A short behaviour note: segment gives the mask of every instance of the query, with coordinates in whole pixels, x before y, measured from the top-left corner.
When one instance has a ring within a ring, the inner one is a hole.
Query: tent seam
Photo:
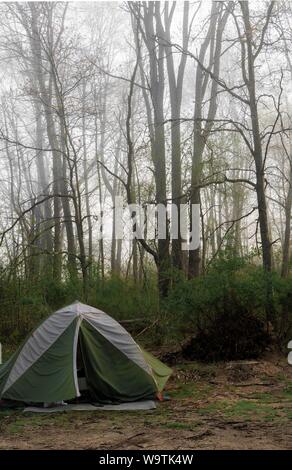
[[[76,393],[78,397],[81,395],[80,393],[78,381],[77,370],[77,347],[79,335],[80,326],[82,322],[83,319],[82,314],[79,314],[78,317],[76,328],[74,336],[73,347],[73,373],[75,389]]]

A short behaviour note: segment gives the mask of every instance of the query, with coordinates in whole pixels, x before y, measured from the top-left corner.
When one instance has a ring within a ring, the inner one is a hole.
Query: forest
[[[134,337],[175,370],[172,386],[179,401],[176,423],[171,421],[171,408],[161,411],[162,425],[178,433],[194,433],[194,425],[184,421],[182,406],[192,398],[209,404],[199,416],[207,428],[206,447],[215,445],[206,420],[219,412],[227,419],[240,416],[249,419],[260,404],[264,422],[274,426],[276,448],[289,447],[285,439],[291,418],[291,372],[287,363],[288,344],[292,337],[292,39],[292,4],[287,0],[263,1],[106,2],[0,2],[1,105],[0,110],[0,339],[5,360],[33,328],[53,311],[77,300],[105,311],[129,330]],[[223,387],[216,368],[236,383],[253,376],[259,388],[249,390],[255,401],[239,395],[238,402],[212,408],[214,388]],[[274,382],[276,397],[284,403],[285,416],[273,408],[274,388],[269,389],[270,401],[262,396],[267,387],[264,378]],[[143,215],[148,205],[154,206],[154,228],[151,232]],[[117,200],[122,201],[122,236],[115,215]],[[251,431],[258,437],[261,423],[255,422]],[[227,448],[237,443],[226,436]],[[159,434],[157,444],[168,445]],[[142,425],[139,417],[134,417],[138,429]],[[12,433],[18,422],[11,418]],[[177,233],[172,229],[177,216]],[[71,424],[64,419],[64,430]]]

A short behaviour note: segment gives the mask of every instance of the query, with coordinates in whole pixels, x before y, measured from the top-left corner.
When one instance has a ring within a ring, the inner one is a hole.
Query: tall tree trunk
[[[292,166],[290,163],[290,169],[288,193],[287,195],[285,207],[285,226],[284,237],[283,248],[282,261],[281,276],[285,278],[288,277],[289,272],[290,256],[291,231],[291,223],[292,201]]]
[[[164,30],[161,22],[158,23],[159,27],[158,29],[159,35],[165,39],[165,47],[171,107],[171,177],[172,199],[173,208],[176,214],[178,233],[173,235],[176,237],[172,240],[172,261],[173,267],[181,270],[183,262],[182,243],[180,224],[180,205],[182,204],[181,181],[181,131],[180,118],[184,75],[187,58],[186,54],[182,53],[178,68],[177,76],[175,72],[173,53],[171,45],[171,35],[170,30],[173,17],[175,10],[176,2],[172,3],[171,11],[169,13],[169,2],[165,2],[164,19],[165,28]],[[189,17],[189,2],[184,2],[182,36],[182,41],[183,49],[187,51],[189,39],[189,31],[188,27]]]
[[[200,204],[200,184],[202,172],[202,159],[207,140],[210,134],[217,109],[217,95],[218,83],[213,79],[210,94],[209,107],[205,126],[203,126],[203,104],[209,78],[208,74],[205,74],[200,64],[203,64],[209,49],[209,70],[213,68],[214,76],[219,76],[222,44],[222,35],[230,12],[227,8],[222,15],[222,6],[217,2],[213,2],[210,17],[209,27],[204,41],[201,46],[199,54],[199,64],[197,65],[195,91],[194,129],[193,144],[193,153],[191,179],[191,191],[190,204],[191,202],[190,227],[192,233],[196,229],[192,226],[193,214],[193,205]],[[197,277],[200,273],[201,267],[201,262],[200,247],[189,250],[189,261],[188,274],[189,278]]]
[[[92,230],[92,223],[90,207],[89,189],[88,174],[87,152],[86,131],[86,83],[83,79],[82,92],[83,109],[82,116],[82,123],[83,145],[83,167],[84,175],[85,197],[86,212],[88,231],[88,254],[89,272],[89,276],[91,272],[91,268],[93,253]]]
[[[51,202],[48,198],[43,204],[43,212],[39,211],[41,216],[40,221],[41,222],[40,231],[44,233],[39,236],[39,245],[41,252],[47,253],[41,255],[41,270],[46,276],[51,277],[52,275],[51,257],[53,252],[52,223],[52,217]],[[42,150],[44,143],[42,116],[42,105],[38,98],[34,100],[34,105],[36,120],[36,163],[39,186],[38,190],[40,193],[39,199],[49,195],[49,190],[48,173],[45,169],[45,158],[44,153]]]
[[[250,19],[248,2],[242,1],[240,3],[243,17],[246,40],[247,60],[247,76],[244,74],[249,97],[249,103],[251,119],[253,142],[253,156],[255,164],[256,176],[256,190],[262,251],[263,266],[266,273],[266,309],[267,321],[271,321],[274,316],[274,307],[272,282],[270,274],[272,269],[272,245],[270,239],[268,218],[267,203],[265,191],[265,164],[263,156],[259,122],[256,91],[255,68],[255,62],[256,56],[253,51],[253,32]],[[272,12],[269,10],[268,15]]]
[[[140,31],[147,49],[148,55],[150,79],[151,102],[144,86],[142,90],[146,108],[148,124],[151,143],[151,153],[154,169],[154,175],[156,194],[156,203],[165,208],[165,214],[160,222],[165,227],[165,238],[159,237],[158,242],[157,254],[150,250],[142,240],[139,242],[144,244],[146,251],[150,252],[154,257],[156,263],[158,274],[158,286],[160,298],[166,297],[170,286],[170,273],[171,263],[169,249],[169,227],[167,213],[166,161],[164,121],[164,82],[165,78],[164,73],[165,51],[163,42],[159,41],[158,46],[155,38],[161,36],[161,21],[160,2],[144,2],[143,5],[130,2],[129,5],[135,19],[136,23],[135,37],[138,60],[142,82],[145,84],[145,80],[143,66],[141,58],[138,31]],[[143,8],[143,16],[141,13],[141,8]],[[153,111],[151,107],[152,102]]]
[[[75,238],[73,221],[70,204],[69,190],[68,179],[72,186],[73,183],[72,180],[72,174],[71,168],[68,169],[68,158],[66,144],[65,145],[66,139],[64,127],[62,120],[60,119],[61,138],[62,158],[62,176],[60,179],[60,189],[62,196],[62,204],[64,216],[64,221],[66,232],[67,243],[68,259],[68,268],[69,274],[71,281],[76,282],[78,275],[78,271],[76,259],[76,245]]]
[[[55,280],[60,280],[62,267],[61,262],[61,254],[60,254],[62,246],[61,231],[61,203],[59,193],[60,195],[60,175],[62,174],[62,170],[60,154],[58,150],[59,146],[57,141],[52,111],[52,81],[50,78],[48,88],[46,88],[43,72],[42,55],[42,50],[38,27],[38,23],[39,13],[36,5],[32,3],[30,4],[31,14],[31,31],[28,26],[28,31],[33,58],[39,89],[41,99],[43,104],[48,138],[50,146],[52,150],[53,160],[53,189],[54,195],[53,206],[54,228],[54,238],[53,247],[54,251],[53,270],[53,275]]]

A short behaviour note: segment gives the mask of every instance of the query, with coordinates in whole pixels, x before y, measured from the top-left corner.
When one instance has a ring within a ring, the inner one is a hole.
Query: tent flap
[[[156,386],[152,377],[135,363],[126,356],[109,341],[96,330],[91,324],[84,320],[81,325],[80,330],[80,343],[86,378],[90,391],[93,396],[97,401],[102,403],[117,402],[127,402],[153,398],[156,392]]]
[[[172,369],[167,366],[160,361],[151,354],[141,348],[144,358],[151,368],[154,376],[157,383],[158,391],[161,392],[165,386],[169,378],[172,373]]]

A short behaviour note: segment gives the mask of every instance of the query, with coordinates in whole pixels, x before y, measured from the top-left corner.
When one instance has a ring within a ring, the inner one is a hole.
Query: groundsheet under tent
[[[113,410],[122,411],[151,410],[156,408],[155,402],[151,400],[146,400],[144,401],[131,402],[116,404],[105,404],[107,405],[97,404],[84,403],[78,404],[70,404],[47,408],[30,406],[25,408],[22,412],[45,413],[49,413],[75,411],[102,411]]]

